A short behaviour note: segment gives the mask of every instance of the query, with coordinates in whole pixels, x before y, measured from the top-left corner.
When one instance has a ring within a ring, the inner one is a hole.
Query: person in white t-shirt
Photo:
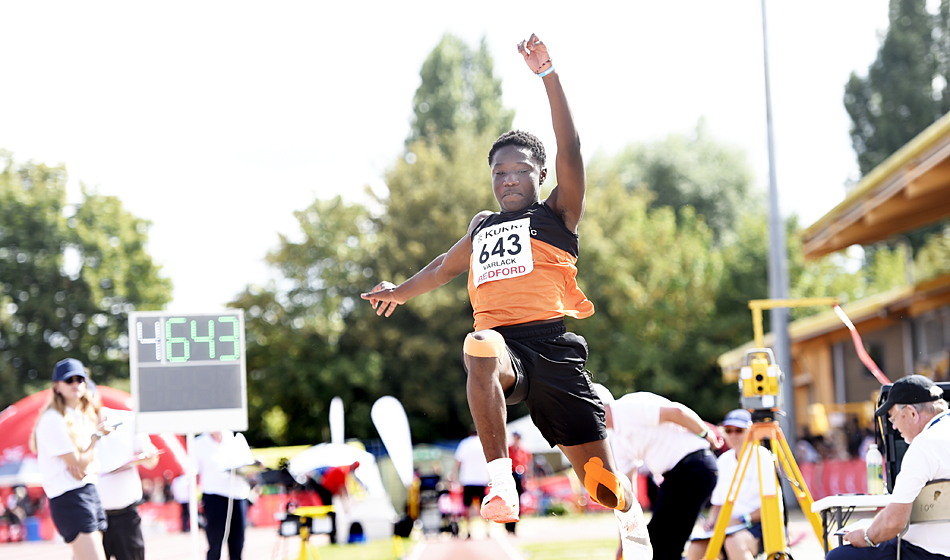
[[[206,560],[219,560],[226,536],[230,560],[240,560],[242,554],[250,485],[237,469],[255,464],[255,460],[243,435],[227,431],[205,433],[194,440],[194,450],[189,450],[198,467],[199,483],[202,493],[202,505],[206,524],[205,528],[209,546]],[[229,505],[231,518],[228,526],[227,521]]]
[[[724,443],[692,409],[655,394],[646,392],[629,393],[615,400],[607,389],[598,383],[593,385],[605,406],[607,428],[613,432],[608,438],[618,469],[632,478],[634,470],[644,464],[655,477],[662,476],[651,519],[647,525],[654,560],[679,560],[701,509],[705,504],[717,481],[716,460],[710,450],[711,446],[717,449]]]
[[[896,557],[898,543],[896,538],[907,524],[915,501],[925,485],[931,481],[950,478],[950,423],[947,402],[944,398],[943,390],[930,379],[920,375],[909,375],[894,382],[883,405],[875,411],[878,416],[887,415],[888,420],[910,445],[905,452],[893,489],[891,503],[877,514],[867,529],[857,529],[846,534],[843,540],[849,544],[835,548],[827,556],[827,560],[875,560]],[[946,560],[950,555],[950,523],[936,523],[911,524],[900,542],[900,556],[907,560]]]
[[[127,560],[145,560],[145,548],[137,506],[143,499],[142,482],[136,465],[141,464],[148,468],[154,468],[159,461],[158,452],[147,434],[137,434],[134,430],[134,413],[130,411],[102,408],[99,417],[103,424],[116,427],[111,433],[99,441],[97,448],[101,470],[97,487],[102,505],[107,517],[108,527],[102,536],[106,559]]]
[[[472,507],[480,507],[490,480],[486,457],[481,443],[476,433],[472,429],[472,434],[460,442],[455,452],[457,479],[459,483],[463,488],[463,516],[466,521],[467,538],[471,538],[472,534],[470,523]]]
[[[52,519],[57,530],[72,549],[73,555],[77,560],[105,560],[101,534],[108,526],[96,487],[98,468],[96,442],[105,435],[103,427],[97,425],[97,404],[92,392],[87,389],[88,375],[82,363],[74,359],[66,359],[57,363],[54,369],[50,401],[40,416],[31,439],[31,445],[36,452],[43,488],[47,498]]]
[[[750,461],[746,469],[733,505],[731,517],[723,543],[723,548],[729,560],[752,560],[758,553],[762,538],[761,515],[761,494],[757,464]],[[726,501],[734,477],[739,467],[737,454],[741,452],[745,439],[752,424],[751,414],[748,410],[738,409],[729,412],[721,424],[725,439],[730,448],[717,459],[719,478],[710,499],[711,507],[708,518],[703,522],[703,528],[707,533],[713,531],[722,506]],[[772,495],[778,492],[774,467],[774,460],[770,452],[764,447],[757,445],[758,464],[762,467],[766,493]],[[687,551],[687,560],[699,560],[705,556],[709,538],[693,539]]]

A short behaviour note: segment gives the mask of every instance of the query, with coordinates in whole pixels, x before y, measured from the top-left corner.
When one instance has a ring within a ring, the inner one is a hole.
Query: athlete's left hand
[[[534,33],[528,39],[518,44],[518,52],[522,54],[529,69],[537,75],[547,69],[551,66],[551,59],[547,47]]]

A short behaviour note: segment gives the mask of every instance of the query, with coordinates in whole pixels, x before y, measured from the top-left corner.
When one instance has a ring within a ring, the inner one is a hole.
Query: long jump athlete
[[[463,359],[467,375],[467,398],[491,474],[490,490],[481,504],[481,516],[501,524],[519,520],[519,503],[507,450],[506,404],[526,403],[532,419],[548,442],[561,448],[594,501],[616,511],[626,560],[652,559],[652,550],[641,510],[632,493],[629,480],[616,468],[606,436],[604,407],[584,369],[589,352],[584,338],[566,330],[562,317],[585,318],[593,314],[593,305],[577,286],[578,226],[585,209],[586,174],[575,124],[558,75],[553,66],[546,45],[534,34],[517,46],[530,70],[540,77],[548,97],[557,145],[556,170],[559,183],[544,201],[540,201],[540,188],[547,176],[545,149],[536,136],[522,131],[505,132],[494,143],[488,154],[493,190],[501,212],[481,211],[472,219],[465,236],[400,286],[383,281],[361,297],[370,301],[378,315],[390,316],[396,306],[439,287],[468,270],[468,288],[474,312],[474,330],[464,340]]]

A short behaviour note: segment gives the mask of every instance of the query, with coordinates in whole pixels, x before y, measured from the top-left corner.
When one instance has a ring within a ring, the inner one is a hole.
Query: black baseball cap
[[[943,397],[943,390],[930,379],[921,375],[910,375],[900,379],[892,384],[885,402],[876,410],[875,414],[881,416],[886,414],[895,404],[914,404],[937,401]]]
[[[52,379],[54,382],[63,381],[73,376],[80,376],[84,378],[88,381],[88,377],[82,363],[78,360],[71,358],[67,358],[57,363],[54,368]]]

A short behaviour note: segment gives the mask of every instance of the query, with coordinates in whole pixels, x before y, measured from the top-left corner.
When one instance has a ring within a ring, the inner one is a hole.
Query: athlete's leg
[[[485,519],[501,523],[518,521],[519,515],[519,503],[507,450],[506,412],[505,393],[516,384],[516,376],[503,336],[494,330],[482,330],[468,335],[464,343],[463,358],[468,375],[467,384],[467,398],[480,441],[487,461],[490,478],[490,492],[483,498],[480,514]]]
[[[586,488],[594,481],[598,482],[595,492],[591,492],[591,497],[605,507],[627,511],[635,498],[632,493],[630,482],[625,475],[619,472],[614,463],[607,439],[573,446],[558,446],[571,463],[573,468],[579,479]],[[588,472],[595,478],[591,481],[587,480]],[[591,458],[596,460],[591,464]]]
[[[508,457],[506,424],[507,412],[504,393],[514,385],[516,379],[512,364],[502,336],[494,330],[482,330],[469,334],[466,339],[463,354],[465,367],[468,374],[466,389],[469,406],[487,462]]]
[[[620,537],[620,549],[624,560],[652,560],[653,552],[649,536],[640,506],[632,492],[631,485],[626,476],[619,472],[614,462],[607,439],[573,446],[558,445],[570,461],[577,475],[594,500],[603,505],[615,510]]]

